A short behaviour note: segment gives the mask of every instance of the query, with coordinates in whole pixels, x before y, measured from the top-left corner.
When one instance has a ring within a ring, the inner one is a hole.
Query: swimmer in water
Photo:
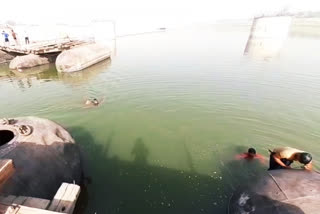
[[[86,105],[90,105],[97,106],[99,105],[99,101],[95,98],[91,99],[87,99],[85,103]]]
[[[265,160],[264,156],[261,155],[256,153],[256,150],[253,148],[249,148],[247,152],[237,155],[236,156],[235,158],[238,160],[245,159],[245,160],[249,160],[258,159],[261,163],[265,164],[266,163]]]
[[[88,98],[90,99],[86,99],[85,102],[85,108],[94,107],[96,107],[100,105],[104,102],[104,98],[103,98],[99,100],[96,98]]]

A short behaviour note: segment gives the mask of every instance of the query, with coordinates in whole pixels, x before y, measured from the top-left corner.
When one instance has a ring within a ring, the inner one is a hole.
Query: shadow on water
[[[183,141],[183,145],[186,156],[187,165],[189,168],[191,172],[195,172],[195,170],[193,162],[192,156],[188,148],[187,147],[186,143],[184,142]]]
[[[139,137],[133,142],[133,147],[130,154],[133,156],[133,161],[120,160],[117,156],[110,156],[110,148],[113,142],[115,133],[111,133],[103,144],[97,143],[89,132],[80,127],[75,127],[70,130],[84,154],[84,166],[85,176],[90,177],[90,181],[83,188],[82,194],[78,202],[77,213],[169,213],[228,213],[227,206],[234,190],[246,180],[248,184],[255,182],[260,172],[266,170],[257,162],[244,163],[241,161],[233,161],[221,165],[221,177],[200,174],[195,172],[191,157],[187,160],[191,170],[187,171],[173,169],[151,165],[147,162],[151,152],[147,147],[143,138]],[[216,156],[216,161],[219,161],[219,156]],[[243,173],[245,167],[247,171]]]
[[[220,204],[225,203],[226,199],[223,187],[218,190],[215,188],[220,185],[221,181],[212,177],[191,172],[182,171],[156,166],[149,165],[148,160],[150,152],[142,138],[137,138],[133,143],[133,147],[130,154],[133,156],[133,161],[127,161],[121,160],[116,156],[110,156],[109,151],[110,147],[113,142],[114,133],[110,135],[102,145],[95,142],[93,137],[84,128],[71,128],[71,133],[80,146],[84,153],[84,157],[86,164],[84,167],[85,174],[91,178],[91,182],[86,185],[88,190],[87,195],[82,197],[78,204],[85,204],[86,199],[89,202],[87,207],[80,205],[81,209],[78,208],[78,212],[91,213],[181,213],[198,213],[202,212],[206,213],[218,211],[226,211],[225,206],[220,207]]]
[[[134,157],[134,163],[137,165],[143,166],[147,165],[147,159],[149,152],[142,139],[143,138],[137,138],[137,139],[134,144],[134,146],[131,152],[131,153]]]

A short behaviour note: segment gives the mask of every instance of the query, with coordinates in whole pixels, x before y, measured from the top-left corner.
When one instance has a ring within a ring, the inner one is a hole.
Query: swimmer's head
[[[256,154],[256,150],[253,148],[249,148],[248,150],[248,154],[250,157],[254,157]]]
[[[99,101],[95,98],[92,100],[92,104],[97,105],[99,104]]]

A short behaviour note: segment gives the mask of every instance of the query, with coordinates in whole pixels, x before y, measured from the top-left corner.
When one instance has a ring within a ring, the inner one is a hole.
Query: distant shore
[[[292,21],[290,29],[289,36],[298,37],[320,37],[320,17],[292,17]],[[221,20],[217,22],[217,23],[213,26],[218,29],[222,29],[226,30],[235,29],[243,31],[250,31],[250,28],[252,24],[253,19],[242,19],[238,20]]]
[[[316,37],[320,37],[320,18],[294,18],[292,22],[292,26],[290,31],[290,35],[293,36],[299,36]]]

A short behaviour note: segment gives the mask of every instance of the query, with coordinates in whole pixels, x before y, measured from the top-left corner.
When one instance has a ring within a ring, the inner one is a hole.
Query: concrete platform
[[[247,213],[258,214],[316,214],[320,213],[320,174],[316,172],[311,172],[304,170],[296,170],[292,169],[288,170],[284,169],[282,170],[275,170],[269,171],[255,184],[249,189],[240,190],[233,195],[230,201],[228,213],[237,214]]]

